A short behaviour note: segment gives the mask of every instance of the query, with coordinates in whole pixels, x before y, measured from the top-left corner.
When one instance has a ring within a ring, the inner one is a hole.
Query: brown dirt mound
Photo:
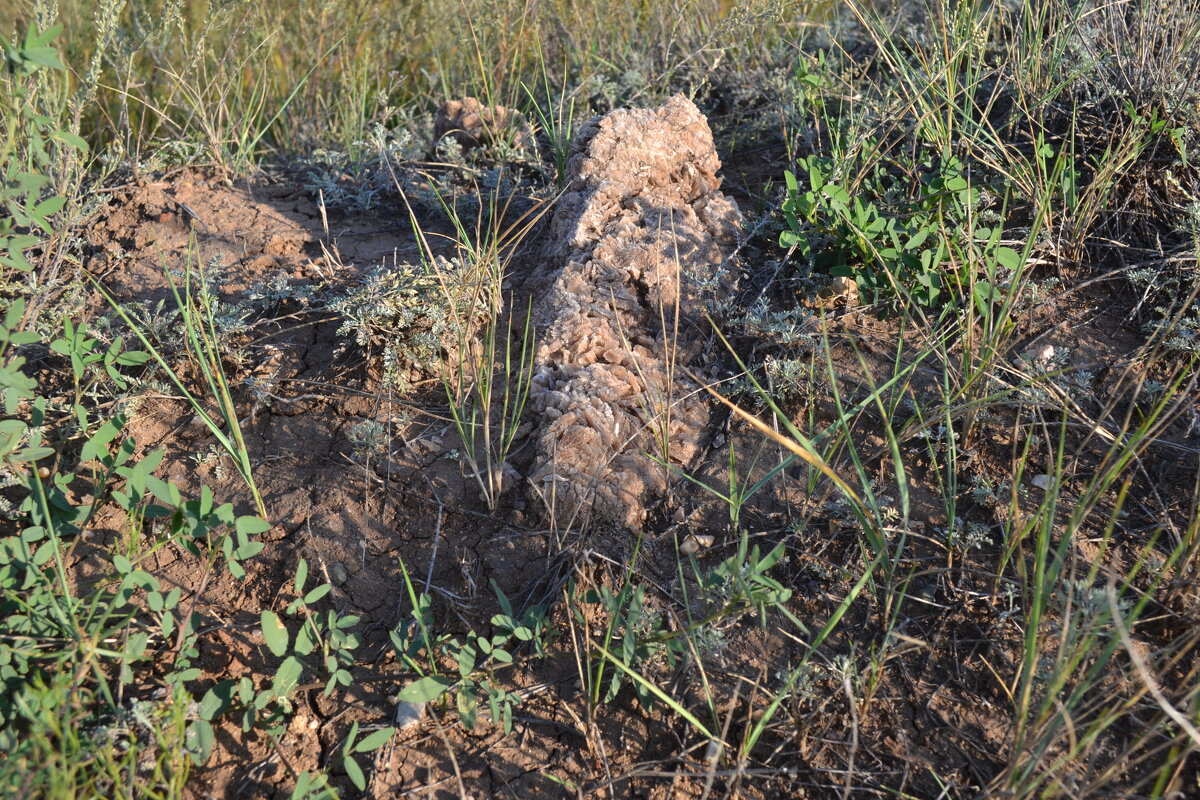
[[[652,452],[664,461],[686,466],[694,460],[708,422],[708,408],[682,374],[701,349],[703,298],[725,279],[719,269],[742,221],[735,203],[719,192],[718,161],[708,123],[690,100],[678,95],[656,110],[619,110],[587,122],[574,142],[568,166],[569,186],[553,217],[546,254],[553,272],[534,312],[540,336],[532,402],[541,419],[532,487],[561,522],[593,514],[596,521],[640,528],[647,515],[647,502],[666,487],[666,469],[643,452]]]

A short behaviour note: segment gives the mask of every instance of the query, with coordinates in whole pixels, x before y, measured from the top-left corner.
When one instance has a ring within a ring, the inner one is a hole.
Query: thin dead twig
[[[1113,623],[1135,669],[1151,695],[1165,714],[1181,728],[1197,746],[1200,746],[1200,733],[1190,720],[1173,705],[1165,695],[1152,674],[1142,655],[1136,649],[1124,621],[1121,616],[1116,595],[1115,577],[1110,579],[1106,588],[1106,592]]]

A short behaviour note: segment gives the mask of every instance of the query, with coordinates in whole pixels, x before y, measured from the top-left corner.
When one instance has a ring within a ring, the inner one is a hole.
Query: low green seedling
[[[365,791],[367,786],[366,776],[354,755],[363,755],[372,753],[384,747],[390,740],[395,731],[393,727],[385,727],[374,731],[358,739],[359,727],[358,722],[354,722],[344,742],[341,752],[343,766],[352,783],[361,791]]]
[[[53,182],[51,176],[61,165],[61,161],[73,152],[86,153],[89,147],[78,135],[60,126],[53,118],[42,112],[35,96],[26,79],[43,69],[66,70],[51,43],[63,29],[60,24],[40,33],[30,24],[23,39],[11,42],[0,37],[5,59],[5,69],[0,74],[0,107],[4,108],[0,129],[9,132],[21,132],[21,137],[5,136],[0,144],[0,163],[4,178],[0,183],[0,259],[0,275],[10,270],[27,273],[35,269],[25,255],[53,233],[52,217],[66,205],[66,196],[47,192]]]
[[[411,622],[390,632],[394,651],[405,665],[419,674],[419,678],[401,690],[397,699],[401,702],[428,703],[452,696],[460,721],[470,731],[476,726],[480,707],[486,704],[492,723],[500,725],[506,733],[511,732],[513,709],[521,703],[521,694],[504,689],[496,675],[498,670],[514,663],[514,648],[525,644],[532,646],[537,657],[544,655],[547,635],[545,608],[535,604],[519,615],[515,613],[508,598],[493,581],[492,585],[502,611],[491,618],[492,634],[483,634],[472,631],[464,636],[432,636],[432,603],[427,593],[416,594],[404,572],[414,610]],[[453,664],[453,671],[442,669],[445,663]]]
[[[967,297],[981,308],[999,301],[996,279],[976,279],[981,253],[984,266],[981,272],[993,275],[1015,268],[1016,252],[999,245],[998,229],[971,231],[967,223],[980,201],[981,188],[972,184],[964,165],[956,157],[920,165],[925,177],[907,201],[891,200],[898,192],[896,181],[880,166],[852,192],[846,188],[832,159],[812,154],[802,161],[802,178],[789,171],[785,173],[787,196],[782,208],[786,228],[780,235],[780,246],[794,249],[819,273],[855,279],[863,299],[872,302],[906,298],[925,308],[936,308],[956,297]]]
[[[222,716],[233,715],[243,731],[261,730],[275,743],[285,733],[287,721],[295,710],[292,699],[307,674],[327,675],[323,694],[329,697],[338,686],[349,686],[353,679],[348,669],[354,659],[353,653],[361,645],[361,637],[350,630],[360,621],[357,615],[341,615],[332,609],[322,615],[311,607],[326,597],[333,588],[327,582],[307,589],[309,570],[307,561],[300,559],[292,583],[297,596],[287,606],[283,616],[266,608],[260,613],[260,630],[269,652],[281,660],[267,680],[258,685],[251,677],[221,680],[208,690],[199,703],[199,717],[189,729],[197,748],[198,764],[206,759],[215,737],[214,723]],[[304,773],[296,777],[297,783],[293,798],[335,797],[324,776]],[[388,737],[377,740],[376,733],[353,747],[353,753],[364,753],[374,749]],[[361,768],[355,765],[345,767],[356,785],[363,788]],[[301,617],[300,626],[293,636],[284,617]],[[349,739],[356,735],[356,726]]]

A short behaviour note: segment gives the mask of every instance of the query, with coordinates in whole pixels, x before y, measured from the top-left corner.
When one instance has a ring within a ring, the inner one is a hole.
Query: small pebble
[[[395,719],[395,726],[402,731],[415,725],[419,724],[423,716],[425,707],[425,703],[412,702],[404,701],[397,704]]]
[[[1040,474],[1032,477],[1030,481],[1031,485],[1044,491],[1049,491],[1055,483],[1051,476],[1044,474]]]
[[[686,555],[692,555],[712,547],[715,541],[714,536],[706,534],[689,534],[682,543],[679,548],[680,552]]]

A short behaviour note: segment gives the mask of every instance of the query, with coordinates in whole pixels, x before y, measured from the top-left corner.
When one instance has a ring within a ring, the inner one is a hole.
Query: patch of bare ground
[[[378,661],[386,647],[386,632],[406,616],[400,559],[452,601],[453,613],[473,622],[494,614],[488,587],[493,580],[514,597],[530,598],[554,588],[555,552],[546,533],[525,528],[517,512],[505,518],[489,515],[453,453],[458,443],[446,418],[440,384],[401,398],[382,388],[379,374],[358,355],[343,352],[338,319],[285,302],[281,305],[248,308],[248,324],[228,341],[232,355],[224,364],[244,416],[242,428],[273,529],[262,537],[270,544],[240,583],[223,572],[204,575],[203,562],[180,550],[159,550],[147,565],[166,585],[184,589],[184,608],[194,608],[204,619],[200,661],[207,683],[242,674],[267,675],[272,663],[258,636],[256,609],[270,607],[302,556],[335,587],[334,604],[362,615],[368,643],[361,688],[327,701],[311,690],[283,741],[289,767],[283,768],[265,740],[247,742],[234,726],[219,736],[220,750],[195,783],[196,796],[261,796],[295,769],[311,769],[323,764],[347,716],[374,723],[388,720],[397,683],[376,678],[396,669]],[[173,308],[168,270],[180,284],[189,260],[200,260],[220,276],[220,302],[234,305],[281,274],[291,286],[334,294],[386,260],[421,258],[410,226],[398,224],[395,208],[388,216],[329,219],[301,189],[267,182],[232,183],[189,171],[166,180],[119,188],[88,232],[95,254],[88,268],[121,304],[151,313],[161,301]],[[139,404],[129,429],[140,449],[167,448],[163,473],[187,495],[209,485],[219,497],[245,497],[240,479],[194,413],[172,393],[149,393]],[[88,561],[118,538],[126,519],[98,519],[74,569],[81,578],[89,573]],[[386,427],[390,441],[382,453],[357,452],[350,431],[367,419]],[[428,232],[443,224],[431,218],[421,223]],[[108,311],[98,295],[93,306],[97,314]]]
[[[331,606],[362,617],[354,684],[324,697],[321,684],[306,685],[277,747],[226,722],[212,759],[189,784],[192,797],[287,797],[300,770],[338,769],[337,754],[349,724],[390,725],[397,691],[412,679],[392,653],[388,635],[412,616],[400,564],[433,599],[435,628],[446,635],[486,629],[497,610],[493,582],[520,608],[545,604],[553,633],[544,659],[523,650],[500,680],[522,698],[508,735],[485,717],[469,731],[450,707],[430,706],[424,718],[374,755],[368,797],[713,797],[986,796],[1024,762],[1014,699],[1024,634],[1015,613],[1022,587],[995,566],[1024,556],[1004,551],[998,534],[1012,512],[1033,514],[1039,497],[1033,473],[1065,457],[1063,506],[1054,512],[1053,539],[1142,401],[1130,382],[1140,369],[1164,378],[1169,360],[1149,359],[1128,299],[1114,280],[1029,306],[1007,351],[991,355],[990,383],[973,388],[964,367],[978,352],[932,328],[879,320],[866,308],[813,312],[806,345],[786,352],[733,336],[734,350],[759,363],[766,355],[808,365],[803,383],[776,386],[785,413],[807,432],[827,431],[828,460],[844,473],[856,457],[887,515],[880,530],[898,555],[888,575],[878,570],[815,655],[807,643],[842,604],[870,561],[859,522],[826,481],[717,405],[703,405],[707,426],[688,431],[689,472],[727,494],[732,450],[741,486],[764,480],[732,526],[729,504],[673,471],[658,473],[651,492],[637,491],[637,533],[599,525],[585,533],[551,524],[524,491],[509,490],[491,512],[464,464],[438,376],[414,373],[405,395],[385,383],[379,364],[344,343],[339,318],[289,298],[247,305],[245,323],[231,337],[225,363],[272,528],[245,581],[204,573],[202,561],[181,550],[158,549],[146,566],[201,617],[200,687],[230,677],[268,678],[275,661],[259,636],[258,610],[279,606],[300,557],[334,585]],[[337,293],[381,263],[418,262],[423,252],[397,199],[352,218],[322,210],[307,193],[284,181],[233,182],[189,170],[120,187],[86,233],[92,253],[86,267],[120,302],[146,310],[172,303],[167,273],[197,259],[213,269],[221,302],[235,307],[278,278],[321,295]],[[586,654],[613,631],[600,594],[629,585],[643,590],[646,613],[676,633],[714,609],[702,576],[738,552],[746,544],[785,551],[770,575],[786,593],[783,607],[807,628],[750,613],[719,620],[673,658],[660,653],[638,666],[644,676],[717,732],[726,745],[711,743],[659,697],[645,697],[628,679],[612,698]],[[1191,501],[1200,438],[1194,385],[1134,465],[1122,514],[1090,516],[1065,550],[1070,571],[1082,575],[1100,558],[1100,577],[1130,575],[1153,529],[1174,537]],[[167,448],[162,474],[190,494],[207,484],[222,498],[245,497],[239,479],[185,404],[167,391],[147,393],[131,418],[139,449]],[[1085,789],[1138,778],[1109,772],[1104,753],[1152,757],[1160,743],[1135,726],[1160,719],[1118,651],[1082,707],[1085,712],[1122,693],[1144,710],[1112,727],[1072,780]],[[1167,684],[1189,680],[1196,641],[1179,633],[1200,619],[1196,585],[1181,583],[1151,600],[1154,623],[1138,629],[1137,644],[1151,651],[1175,647],[1175,669],[1159,677]],[[553,448],[532,418],[513,446],[513,466],[523,477],[546,472]],[[513,306],[522,308],[548,247],[542,230],[512,259]],[[111,517],[95,524],[71,569],[84,580],[101,551],[128,534],[127,520]],[[385,431],[381,449],[364,449],[355,432],[366,421]],[[1077,408],[1055,453],[1060,430],[1046,417],[1055,404]],[[949,374],[962,401],[929,417]],[[444,219],[417,204],[421,229],[448,232]],[[691,346],[718,361],[719,343],[696,332]],[[1046,735],[1050,753],[1072,746],[1066,730]],[[688,536],[700,542],[695,563],[677,556]],[[735,399],[769,421],[772,416],[745,391]],[[641,346],[654,355],[668,343],[650,334]],[[612,363],[622,363],[619,331],[611,331]],[[1198,786],[1194,764],[1178,777],[1179,786]],[[600,256],[568,247],[558,255],[584,261]],[[624,413],[646,425],[639,407],[625,402]],[[1061,377],[1031,382],[1035,370]],[[654,237],[671,227],[657,216]],[[670,180],[698,180],[684,169]],[[645,441],[629,454],[644,460]],[[1099,504],[1112,507],[1117,486]]]

